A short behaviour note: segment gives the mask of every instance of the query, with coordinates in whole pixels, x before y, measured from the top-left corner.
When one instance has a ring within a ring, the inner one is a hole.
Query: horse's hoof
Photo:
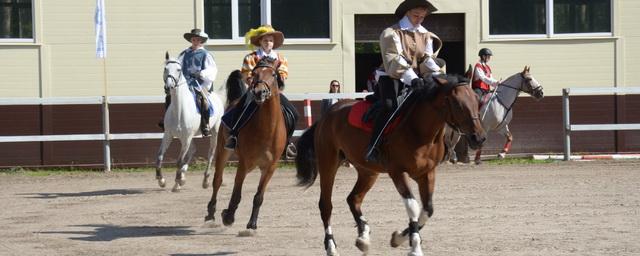
[[[205,228],[219,228],[224,227],[220,224],[215,222],[216,221],[212,219],[210,220],[206,220],[203,225],[202,227]]]
[[[229,213],[228,209],[224,209],[221,214],[222,218],[222,221],[225,226],[231,226],[234,222],[234,216]]]
[[[504,159],[506,157],[506,153],[502,152],[498,154],[498,158],[500,159]]]
[[[394,248],[395,248],[401,245],[405,242],[408,241],[408,236],[403,236],[401,232],[402,231],[394,231],[392,234],[392,236],[390,242],[390,246]]]
[[[177,179],[177,183],[181,186],[184,186],[186,183],[186,179],[182,178],[184,179],[178,180]]]
[[[239,237],[251,237],[256,236],[257,232],[255,229],[244,229],[246,230],[239,231],[238,234]]]
[[[482,161],[480,160],[476,160],[473,162],[477,165],[481,165],[482,163]]]
[[[366,253],[369,251],[370,244],[370,240],[367,240],[360,237],[358,237],[355,244],[356,246],[361,252]]]
[[[159,180],[158,178],[158,184],[161,188],[165,188],[166,186],[166,180],[164,178],[160,178]]]
[[[209,186],[209,184],[206,179],[204,181],[203,179],[202,187],[203,189],[207,189]]]
[[[171,191],[174,192],[180,192],[181,187],[180,186],[177,182],[172,189]]]

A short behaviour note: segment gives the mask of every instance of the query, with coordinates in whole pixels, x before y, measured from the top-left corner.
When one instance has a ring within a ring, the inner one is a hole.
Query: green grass
[[[520,164],[543,164],[556,163],[560,161],[558,160],[554,160],[550,159],[544,160],[537,160],[530,158],[507,158],[503,159],[496,159],[484,160],[483,162],[488,164],[499,165]]]
[[[103,168],[89,168],[67,167],[43,168],[33,168],[14,167],[6,169],[0,169],[0,175],[19,175],[35,177],[42,177],[56,175],[82,175],[90,173],[98,173],[103,171]],[[112,173],[136,173],[155,172],[155,167],[140,167],[138,168],[112,168]],[[189,170],[199,172],[203,171],[206,167],[206,161],[197,161],[189,166]],[[167,164],[163,165],[163,174],[175,172],[175,164]],[[292,162],[281,162],[278,167],[283,168],[291,169],[295,168],[295,164]],[[227,163],[225,171],[235,171],[237,164],[235,163]]]

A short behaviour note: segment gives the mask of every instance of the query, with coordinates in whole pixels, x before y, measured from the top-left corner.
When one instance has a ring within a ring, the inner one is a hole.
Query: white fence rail
[[[0,106],[5,105],[92,105],[101,104],[103,115],[103,133],[99,134],[37,135],[13,136],[0,136],[0,143],[7,142],[40,142],[63,141],[104,141],[104,167],[106,171],[111,171],[110,140],[160,139],[163,137],[163,133],[110,133],[109,126],[110,120],[108,104],[133,104],[164,103],[164,96],[111,96],[107,97],[101,96],[98,97],[71,97],[49,98],[0,98]],[[341,99],[354,98],[362,98],[371,93],[294,93],[290,94],[285,94],[291,101],[316,100],[335,98]],[[300,136],[305,130],[296,130],[292,136]]]
[[[566,161],[571,159],[571,148],[570,141],[571,132],[576,131],[594,131],[617,130],[640,130],[640,123],[626,124],[590,124],[572,125],[570,122],[570,116],[569,95],[599,95],[622,94],[640,94],[640,87],[611,87],[609,88],[563,88],[563,113],[564,135],[564,160]]]

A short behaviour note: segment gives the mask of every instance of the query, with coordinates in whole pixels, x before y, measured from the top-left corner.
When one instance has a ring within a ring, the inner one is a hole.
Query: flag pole
[[[96,33],[96,58],[102,59],[103,81],[104,94],[103,99],[103,118],[104,148],[104,172],[111,172],[110,140],[110,128],[109,111],[108,100],[107,71],[106,64],[107,66],[106,55],[106,22],[105,15],[104,0],[96,0],[96,8],[94,17]]]

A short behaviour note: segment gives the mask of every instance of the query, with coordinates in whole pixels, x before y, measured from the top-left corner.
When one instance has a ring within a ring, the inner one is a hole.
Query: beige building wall
[[[620,29],[619,35],[621,38],[620,51],[617,55],[621,60],[621,65],[620,72],[622,73],[621,78],[623,85],[629,87],[640,87],[639,70],[640,72],[640,1],[628,0],[623,0],[618,3],[619,7],[618,19],[617,23]]]
[[[105,61],[95,58],[95,34],[93,22],[95,1],[58,0],[54,1],[34,0],[35,43],[0,43],[0,97],[44,97],[95,96],[105,94],[105,71],[108,95],[163,95],[161,76],[165,50],[174,56],[189,45],[181,36],[194,26],[203,26],[203,0],[183,1],[106,1],[108,54]],[[492,63],[496,77],[505,78],[521,70],[526,65],[531,65],[534,76],[544,85],[547,96],[559,96],[563,87],[640,86],[635,80],[635,73],[640,67],[640,1],[632,0],[613,1],[614,19],[612,37],[587,38],[561,37],[534,39],[493,39],[488,36],[487,0],[431,0],[444,13],[465,13],[465,39],[466,61],[471,64],[477,61],[476,52],[483,47],[491,48],[495,54]],[[319,42],[287,40],[280,50],[289,60],[291,73],[285,92],[326,92],[330,80],[337,79],[345,83],[345,92],[355,91],[354,17],[358,14],[392,14],[401,0],[374,1],[366,0],[331,0],[331,40]],[[215,85],[222,86],[228,73],[240,67],[241,58],[250,51],[241,43],[210,42],[206,47],[214,53],[219,70]]]

